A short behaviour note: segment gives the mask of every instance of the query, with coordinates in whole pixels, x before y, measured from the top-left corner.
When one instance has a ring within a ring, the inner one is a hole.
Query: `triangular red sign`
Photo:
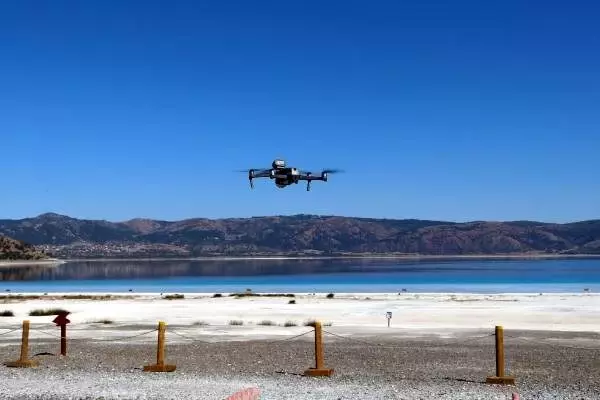
[[[65,317],[70,313],[66,312],[68,313],[60,313],[53,321],[56,325],[60,326],[61,325],[65,325],[71,322],[70,321],[70,320]]]

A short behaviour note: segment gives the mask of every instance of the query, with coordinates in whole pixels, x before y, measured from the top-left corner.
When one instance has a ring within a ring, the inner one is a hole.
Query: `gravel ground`
[[[360,338],[351,340],[329,335],[325,336],[325,362],[327,367],[335,369],[335,374],[328,378],[312,378],[301,376],[302,372],[314,363],[312,335],[285,341],[259,340],[255,341],[206,343],[194,341],[176,342],[174,333],[167,334],[166,362],[177,365],[177,371],[170,373],[147,373],[142,371],[142,366],[156,362],[156,349],[153,345],[73,340],[69,342],[68,357],[42,354],[59,352],[58,338],[31,339],[30,353],[41,365],[33,369],[0,367],[0,399],[222,399],[243,388],[258,387],[264,399],[510,399],[513,392],[519,393],[521,399],[600,399],[600,335],[550,332],[510,332],[505,334],[507,372],[516,377],[516,386],[485,385],[485,377],[495,373],[494,337],[445,339],[437,338],[406,339]],[[0,362],[18,359],[19,347],[12,341],[0,343]]]

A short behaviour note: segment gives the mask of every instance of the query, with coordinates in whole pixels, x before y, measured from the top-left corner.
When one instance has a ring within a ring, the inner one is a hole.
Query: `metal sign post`
[[[66,325],[71,321],[67,318],[68,312],[60,312],[57,317],[52,321],[61,328],[61,355],[66,356],[67,339],[66,336]]]

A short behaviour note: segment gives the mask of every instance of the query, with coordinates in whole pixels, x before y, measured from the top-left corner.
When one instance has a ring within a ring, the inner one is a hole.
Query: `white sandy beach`
[[[433,334],[447,336],[474,330],[491,332],[497,324],[507,329],[561,331],[600,332],[600,294],[590,293],[564,294],[422,294],[336,294],[333,299],[326,298],[326,294],[296,294],[296,304],[289,304],[289,297],[231,297],[213,298],[211,294],[187,293],[184,299],[166,300],[159,294],[148,293],[131,295],[112,294],[128,298],[108,300],[71,300],[59,299],[63,294],[55,293],[44,299],[23,300],[13,297],[0,299],[0,311],[11,310],[15,317],[0,317],[0,329],[16,328],[26,319],[30,320],[32,327],[57,329],[51,322],[54,316],[28,316],[31,310],[45,308],[61,308],[69,311],[71,337],[88,336],[91,329],[101,336],[131,335],[133,329],[145,330],[164,320],[169,326],[197,334],[212,336],[211,340],[253,339],[298,333],[308,329],[302,324],[310,320],[318,320],[337,333],[360,336],[385,335],[414,337]],[[387,327],[386,312],[392,312],[391,327]],[[244,321],[242,326],[230,326],[232,320]],[[262,327],[260,321],[270,321],[275,325]],[[287,327],[282,326],[289,320],[298,326]],[[5,335],[3,339],[19,335],[18,331],[11,335]],[[110,320],[111,324],[100,324],[101,320]]]
[[[9,268],[10,267],[22,267],[41,266],[39,265],[46,266],[56,266],[61,265],[66,263],[66,261],[58,259],[46,259],[42,260],[0,260],[0,268],[3,267]]]

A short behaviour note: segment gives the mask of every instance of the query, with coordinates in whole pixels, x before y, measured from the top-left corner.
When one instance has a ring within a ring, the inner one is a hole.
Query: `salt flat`
[[[476,294],[404,293],[398,294],[338,293],[332,298],[326,298],[327,293],[309,294],[297,294],[293,297],[231,297],[226,294],[214,299],[213,294],[185,293],[183,299],[166,300],[160,293],[121,294],[117,293],[94,293],[93,296],[110,295],[127,297],[109,300],[61,299],[61,296],[74,294],[55,293],[38,299],[22,300],[15,296],[0,298],[0,311],[11,310],[15,317],[0,317],[0,328],[17,328],[25,318],[31,321],[32,327],[55,327],[51,322],[54,316],[28,316],[30,310],[48,308],[61,308],[69,311],[73,335],[92,328],[97,334],[116,335],[130,335],[132,329],[150,329],[162,320],[169,326],[190,329],[202,334],[215,336],[214,340],[251,339],[291,334],[303,331],[305,321],[318,320],[335,332],[356,335],[401,335],[413,337],[433,334],[449,336],[472,330],[491,332],[497,324],[507,329],[558,331],[600,332],[600,294],[591,293],[561,294]],[[386,312],[392,312],[391,327],[387,327]],[[231,326],[230,321],[242,321],[242,326]],[[269,321],[272,326],[261,326],[262,321]],[[289,304],[289,300],[295,300],[295,304]],[[99,321],[110,321],[106,325]]]

